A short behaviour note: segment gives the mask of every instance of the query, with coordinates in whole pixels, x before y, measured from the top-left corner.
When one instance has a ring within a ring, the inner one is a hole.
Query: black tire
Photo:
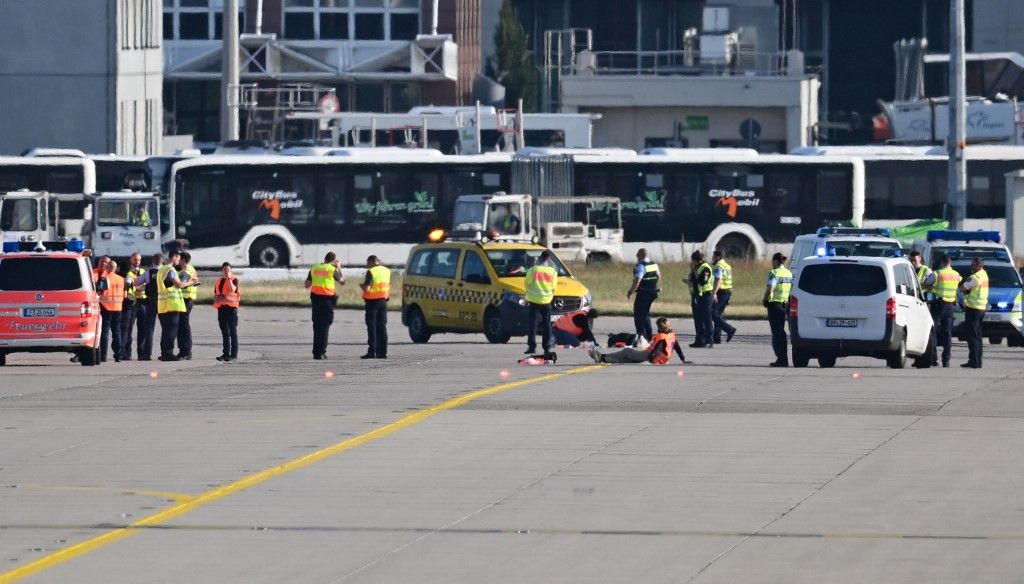
[[[733,233],[725,236],[718,242],[716,249],[720,250],[727,259],[738,259],[745,260],[754,259],[756,253],[756,249],[752,241],[745,236]]]
[[[100,362],[100,352],[98,348],[84,348],[78,352],[79,363],[83,366],[97,366]]]
[[[914,359],[914,366],[918,368],[930,368],[936,360],[936,354],[937,348],[935,344],[936,338],[935,339],[936,334],[934,329],[931,330],[927,347],[925,353]]]
[[[485,311],[484,318],[484,334],[489,342],[495,344],[502,344],[506,343],[510,340],[511,336],[505,329],[500,313],[496,308],[489,308]]]
[[[898,348],[886,357],[887,364],[890,368],[897,369],[901,369],[905,368],[907,359],[906,343],[905,338],[900,340]]]
[[[792,362],[794,367],[799,368],[806,368],[809,364],[811,358],[809,353],[801,349],[793,348],[792,353]]]
[[[5,366],[6,366],[6,353],[0,353],[0,367]]]
[[[249,265],[252,267],[267,268],[282,267],[288,267],[290,260],[287,246],[280,238],[269,236],[265,236],[257,239],[251,246],[249,252]]]
[[[1020,347],[1024,346],[1024,339],[1019,338],[1009,337],[1008,340],[1008,347]]]
[[[1003,337],[997,337],[993,336],[995,337],[989,337],[989,341],[991,345],[1001,345],[1003,341]]]
[[[823,355],[818,357],[818,363],[820,368],[830,368],[834,367],[837,361],[837,355]]]
[[[424,316],[419,307],[414,306],[409,309],[407,326],[410,338],[414,343],[421,344],[427,343],[432,336],[432,332],[427,324]]]

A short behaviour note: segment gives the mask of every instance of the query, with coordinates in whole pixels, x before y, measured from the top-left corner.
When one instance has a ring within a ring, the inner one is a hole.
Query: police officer
[[[173,263],[179,258],[179,253],[171,252],[171,262],[161,266],[156,274],[157,312],[161,327],[160,352],[158,359],[162,361],[178,361],[179,357],[174,352],[174,346],[178,336],[178,329],[181,315],[186,313],[186,306],[182,291],[193,285],[185,282],[180,279]]]
[[[136,325],[140,315],[139,307],[145,298],[144,287],[135,287],[134,282],[144,273],[141,264],[141,254],[137,252],[130,256],[125,276],[125,296],[121,318],[121,349],[120,360],[131,360],[132,350],[133,329]],[[141,334],[139,339],[141,343]]]
[[[713,305],[712,314],[714,326],[713,335],[713,343],[718,344],[722,343],[721,336],[722,332],[726,332],[726,342],[731,341],[737,329],[725,320],[724,313],[731,299],[733,284],[733,274],[731,265],[725,260],[720,250],[714,250],[712,257],[713,261],[712,272],[714,282],[712,292]]]
[[[388,342],[387,329],[387,304],[390,294],[391,271],[383,265],[377,256],[372,255],[367,258],[367,271],[364,281],[360,286],[365,305],[365,320],[367,328],[368,342],[368,351],[361,359],[386,359]]]
[[[535,265],[528,269],[525,278],[526,300],[528,304],[528,320],[527,347],[526,354],[534,354],[536,350],[536,333],[539,327],[541,334],[542,346],[545,358],[549,358],[552,354],[551,347],[551,305],[557,285],[558,275],[556,269],[551,266],[550,262],[551,254],[548,250],[543,250],[540,255]]]
[[[182,360],[190,360],[192,356],[192,333],[190,323],[190,315],[198,295],[198,287],[200,283],[196,270],[191,264],[191,255],[187,250],[180,254],[177,266],[177,272],[182,282],[190,285],[181,292],[187,310],[179,315],[179,320],[177,337],[178,351],[178,358]]]
[[[943,255],[940,261],[941,268],[935,271],[935,282],[933,286],[933,292],[936,298],[932,305],[933,318],[936,330],[937,344],[943,348],[941,360],[943,367],[949,367],[951,355],[952,333],[955,316],[955,307],[957,300],[957,291],[962,278],[958,272],[951,267],[951,260],[948,255]]]
[[[117,264],[112,259],[105,263],[100,278],[105,280],[105,285],[99,299],[102,325],[101,329],[100,348],[101,362],[107,362],[108,345],[112,352],[115,362],[119,362],[122,349],[121,338],[121,319],[125,294],[125,279],[116,273]]]
[[[633,312],[636,334],[643,337],[649,341],[654,335],[650,319],[650,308],[661,290],[660,283],[660,271],[658,265],[651,260],[646,249],[641,248],[636,255],[637,262],[634,268],[632,285],[627,293],[627,300],[635,293]]]
[[[960,284],[960,289],[964,295],[965,319],[964,323],[969,351],[968,362],[961,365],[962,367],[980,369],[982,368],[982,361],[983,345],[981,327],[987,309],[989,292],[989,281],[982,258],[976,257],[972,261],[971,268],[972,274]]]
[[[240,303],[240,288],[238,278],[233,274],[231,265],[225,261],[222,265],[222,276],[214,284],[214,300],[213,307],[218,311],[218,324],[222,334],[222,342],[223,348],[222,355],[217,357],[217,361],[228,362],[238,359],[238,338],[237,334],[238,310]]]
[[[705,260],[703,253],[695,250],[691,255],[691,271],[689,277],[689,284],[691,295],[691,305],[695,326],[695,341],[688,346],[695,348],[712,348],[714,324],[713,317],[713,290],[714,286],[711,266]]]
[[[138,350],[138,360],[143,361],[150,361],[153,347],[153,340],[158,313],[157,275],[163,263],[163,255],[157,252],[151,258],[151,265],[135,283],[136,288],[142,287],[143,293],[143,303],[139,306]]]
[[[772,269],[769,274],[763,300],[763,304],[766,308],[772,335],[772,345],[776,360],[769,365],[773,367],[789,367],[788,350],[788,339],[785,328],[788,316],[789,298],[793,280],[793,274],[785,265],[788,258],[777,251],[772,258]]]
[[[325,256],[324,261],[312,266],[305,281],[305,288],[310,290],[310,298],[312,309],[313,337],[313,358],[319,360],[325,358],[329,339],[329,331],[334,315],[334,308],[337,302],[336,284],[344,285],[345,281],[341,269],[341,265],[334,252],[328,252]]]

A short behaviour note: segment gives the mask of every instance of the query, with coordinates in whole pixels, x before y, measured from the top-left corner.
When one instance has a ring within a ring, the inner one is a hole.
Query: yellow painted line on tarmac
[[[113,529],[95,537],[47,555],[37,560],[0,574],[0,584],[7,584],[46,570],[136,534],[142,528],[160,525],[187,514],[196,509],[257,485],[279,476],[287,474],[357,447],[380,439],[448,410],[458,408],[475,400],[524,386],[597,370],[606,365],[592,365],[554,373],[513,381],[466,393],[431,407],[418,410],[384,426],[281,464],[258,472],[239,480],[208,491],[188,500],[179,501],[166,509],[143,518],[127,526]]]
[[[70,485],[49,485],[25,484],[18,487],[28,490],[53,491],[72,491],[106,493],[113,493],[125,495],[134,495],[158,498],[169,499],[177,503],[196,499],[193,495],[177,492],[147,489],[108,487],[80,486]]]

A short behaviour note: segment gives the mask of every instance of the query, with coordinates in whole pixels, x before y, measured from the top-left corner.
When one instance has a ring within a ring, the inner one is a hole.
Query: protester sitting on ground
[[[657,365],[663,365],[668,363],[674,351],[683,363],[690,363],[685,358],[668,318],[662,317],[656,320],[657,331],[648,347],[644,350],[628,347],[614,353],[602,354],[596,347],[592,347],[589,353],[596,363],[643,363],[647,362]]]

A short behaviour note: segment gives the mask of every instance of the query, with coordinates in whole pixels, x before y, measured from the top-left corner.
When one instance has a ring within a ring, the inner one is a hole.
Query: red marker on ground
[[[330,379],[334,377],[334,373],[335,372],[327,370],[329,371],[325,371],[324,374],[325,378]]]
[[[155,379],[158,378],[159,374],[159,372],[155,370],[149,373],[149,375],[151,379]]]

